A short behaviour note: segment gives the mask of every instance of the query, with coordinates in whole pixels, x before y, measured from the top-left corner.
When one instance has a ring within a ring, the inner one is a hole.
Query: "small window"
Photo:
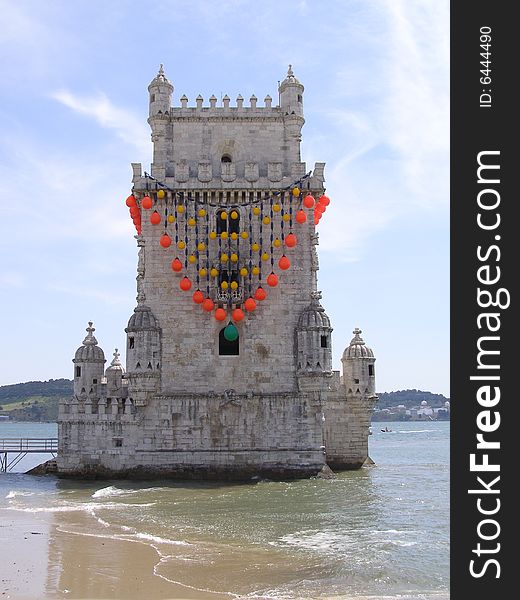
[[[228,218],[229,222],[228,229],[229,233],[240,233],[240,211],[236,208],[231,208],[229,212]],[[233,218],[234,215],[237,218]]]
[[[328,336],[324,335],[321,335],[321,348],[328,348]]]
[[[374,365],[369,365],[368,368],[369,372],[369,376],[374,376],[375,372],[374,369]]]
[[[81,375],[81,366],[76,366],[75,369],[75,375],[76,377],[80,377]]]
[[[129,343],[129,349],[133,349],[134,348],[134,344],[135,342],[134,337],[129,337],[128,341]]]
[[[232,161],[231,155],[225,154],[221,156],[221,163],[231,163]]]
[[[357,384],[359,384],[359,379],[354,379],[354,383]]]
[[[94,378],[93,380],[93,384],[97,384],[98,382],[97,378]]]
[[[219,356],[226,356],[239,355],[239,337],[233,341],[229,341],[224,337],[224,333],[225,327],[220,330],[219,336]]]
[[[150,99],[151,102],[155,102],[155,94],[151,94]]]
[[[225,218],[222,217],[222,213],[226,212],[228,211],[221,210],[217,211],[216,218],[216,230],[217,234],[220,234],[224,232],[227,232],[228,221],[229,215]]]
[[[300,94],[298,94],[297,99],[299,103],[302,103],[302,95]]]
[[[114,439],[114,447],[122,447],[123,443],[123,440],[121,439]]]

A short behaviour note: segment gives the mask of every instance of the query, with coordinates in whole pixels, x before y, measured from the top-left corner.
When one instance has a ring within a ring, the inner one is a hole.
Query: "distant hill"
[[[51,379],[47,381],[33,381],[10,385],[0,386],[0,414],[9,415],[13,420],[36,421],[57,421],[59,399],[72,397],[73,391],[73,381],[68,379]],[[413,389],[399,391],[378,393],[379,400],[376,406],[379,410],[403,404],[407,409],[420,404],[425,399],[433,408],[442,407],[448,398],[440,394],[434,394],[430,392]]]
[[[430,392],[413,389],[398,391],[377,393],[379,399],[375,408],[382,409],[402,404],[408,409],[414,406],[420,405],[421,401],[426,400],[430,406],[434,408],[443,407],[445,402],[451,399],[441,394],[434,394]]]
[[[68,379],[51,379],[47,381],[33,381],[22,383],[0,386],[0,404],[16,402],[32,397],[38,396],[47,397],[54,397],[67,396],[73,394],[73,381]]]
[[[9,415],[12,420],[25,421],[57,421],[59,400],[71,397],[73,392],[73,381],[66,379],[52,379],[48,381],[33,381],[10,385],[0,386],[0,414]]]

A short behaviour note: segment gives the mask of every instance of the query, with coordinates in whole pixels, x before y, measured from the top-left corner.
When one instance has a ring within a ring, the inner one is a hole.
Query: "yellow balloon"
[[[238,255],[236,253],[232,253],[230,257],[231,262],[238,262]]]
[[[177,245],[179,249],[183,250],[186,246],[185,242],[181,240],[182,241],[179,241]]]
[[[226,218],[227,220],[227,212],[223,211],[220,214],[220,218],[225,220]]]
[[[236,240],[238,238],[238,234],[236,232],[232,232],[230,236],[232,240]]]
[[[265,252],[261,255],[261,259],[264,261],[267,261],[269,258],[269,254]]]
[[[221,262],[228,262],[229,258],[227,254],[225,253],[224,252],[221,256]]]
[[[172,215],[168,215],[167,219],[169,223],[174,223],[175,221],[175,217]]]
[[[240,270],[240,275],[244,277],[248,275],[248,269],[244,267],[243,266]]]
[[[298,187],[294,187],[296,188],[293,188],[292,192],[293,196],[298,196],[300,195],[300,191]]]
[[[216,277],[218,275],[218,271],[217,269],[213,267],[212,269],[211,267],[210,274],[212,277]]]
[[[209,235],[209,238],[213,240],[217,238],[217,233],[215,231],[211,231]]]
[[[181,214],[185,212],[184,211],[185,209],[183,205],[177,205],[176,208],[177,212]]]
[[[199,242],[197,248],[200,251],[204,251],[206,248],[206,246],[204,242]]]
[[[274,212],[280,212],[281,208],[282,207],[278,204],[274,204],[273,207],[272,206]]]
[[[221,287],[223,290],[227,290],[228,288],[228,282],[224,280],[223,282],[222,280]]]
[[[231,289],[236,290],[238,287],[238,283],[236,281],[232,281],[230,285]]]
[[[237,219],[238,217],[239,216],[237,211],[232,211],[230,215],[233,220]]]
[[[188,258],[188,261],[193,264],[194,263],[196,262],[196,257],[194,255],[190,255]]]
[[[276,238],[273,243],[274,246],[278,248],[279,247],[281,246],[281,240],[277,238]]]
[[[252,274],[256,276],[259,275],[260,271],[259,267],[256,266],[252,268]]]
[[[259,246],[256,242],[252,244],[252,249],[255,253],[256,252],[259,250]]]
[[[201,277],[205,277],[207,275],[207,271],[206,268],[201,268],[199,272],[199,273]]]
[[[260,208],[256,206],[253,209],[253,214],[255,215],[259,215],[261,212]]]
[[[199,208],[198,215],[199,217],[203,217],[206,216],[206,210],[202,208],[200,210]]]
[[[263,224],[267,225],[270,224],[270,217],[266,216],[263,219]]]
[[[228,233],[224,231],[224,232],[221,233],[221,239],[226,240],[228,237]]]
[[[188,223],[190,226],[194,226],[196,225],[196,221],[195,218],[191,217],[188,219]]]
[[[290,215],[287,213],[285,213],[282,218],[283,218],[284,221],[287,222],[290,220]]]
[[[157,191],[157,196],[159,199],[163,199],[165,196],[165,191],[161,189]]]
[[[248,233],[247,231],[243,231],[240,235],[243,240],[244,238],[244,240],[248,238]]]

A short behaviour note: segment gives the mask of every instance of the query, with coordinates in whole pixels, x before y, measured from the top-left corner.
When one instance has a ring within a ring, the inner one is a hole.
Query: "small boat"
[[[385,429],[381,429],[381,432],[390,432],[393,430],[389,429],[388,428],[388,427],[383,428]]]

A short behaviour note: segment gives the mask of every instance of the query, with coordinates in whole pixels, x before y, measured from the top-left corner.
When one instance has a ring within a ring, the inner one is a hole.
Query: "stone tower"
[[[375,399],[372,357],[344,356],[343,378],[332,369],[332,328],[317,288],[318,257],[316,227],[330,200],[324,194],[324,163],[317,163],[309,173],[300,155],[304,87],[290,69],[279,87],[280,106],[272,106],[271,96],[266,96],[262,107],[252,95],[247,106],[239,95],[233,107],[227,94],[218,107],[215,95],[206,106],[200,94],[191,108],[185,95],[180,98],[180,106],[172,106],[174,88],[161,67],[149,87],[149,119],[154,149],[150,175],[137,163],[133,164],[133,191],[127,202],[138,235],[137,305],[127,324],[126,374],[113,361],[98,395],[97,417],[81,426],[84,438],[80,458],[72,449],[76,444],[62,442],[58,463],[61,474],[97,473],[134,476],[160,473],[168,476],[243,479],[255,475],[294,477],[316,474],[327,462],[337,468],[359,468],[367,457],[368,426]],[[78,440],[79,423],[84,421],[81,394],[75,387],[75,399],[60,408],[60,438]],[[366,345],[355,338],[349,348]]]

